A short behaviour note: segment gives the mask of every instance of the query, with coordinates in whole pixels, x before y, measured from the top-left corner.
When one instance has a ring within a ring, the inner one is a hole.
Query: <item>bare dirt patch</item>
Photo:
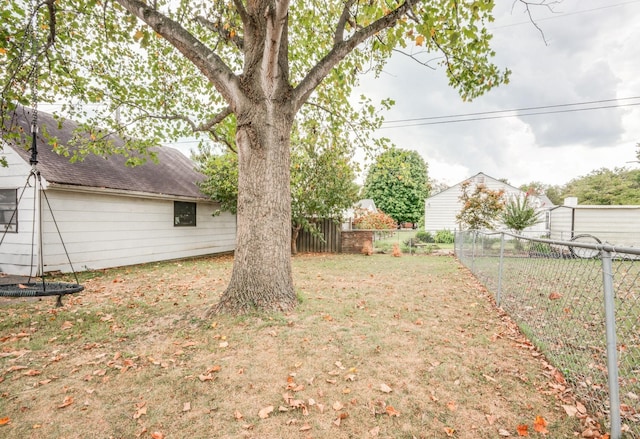
[[[577,416],[569,417],[562,405],[575,405],[560,376],[496,307],[476,280],[451,257],[406,257],[346,255],[311,255],[294,257],[294,271],[300,304],[290,314],[203,318],[208,307],[215,303],[229,278],[231,257],[209,258],[118,269],[83,274],[86,291],[66,301],[64,309],[53,309],[54,300],[2,302],[0,318],[0,436],[10,438],[376,438],[493,438],[526,433],[533,437],[572,437],[583,429]]]

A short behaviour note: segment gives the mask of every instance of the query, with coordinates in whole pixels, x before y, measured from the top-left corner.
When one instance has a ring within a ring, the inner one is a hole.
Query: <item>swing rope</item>
[[[31,171],[16,203],[15,207],[9,222],[10,226],[17,214],[18,208],[26,189],[30,184],[31,177],[34,177],[33,219],[31,237],[31,264],[28,282],[16,284],[0,284],[0,297],[18,297],[57,296],[56,306],[62,306],[62,295],[79,292],[85,289],[79,282],[78,277],[73,266],[52,209],[46,194],[42,189],[41,174],[37,168],[38,160],[37,156],[38,114],[38,85],[39,71],[37,33],[37,7],[36,0],[30,0],[30,16],[24,39],[31,38],[32,60],[31,79],[30,84],[32,96],[31,139],[31,155],[30,159]],[[45,282],[42,231],[43,224],[41,219],[42,211],[42,200],[43,195],[50,213],[68,262],[75,279],[76,284],[61,282]],[[34,276],[33,272],[36,241],[36,226],[38,230],[38,267]],[[10,227],[6,227],[0,242],[1,246]],[[32,278],[39,275],[42,282],[31,282]]]

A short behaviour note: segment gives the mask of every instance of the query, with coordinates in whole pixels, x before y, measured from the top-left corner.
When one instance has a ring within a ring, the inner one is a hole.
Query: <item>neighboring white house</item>
[[[506,198],[513,197],[520,197],[526,194],[519,189],[482,173],[479,173],[430,197],[425,200],[425,230],[432,233],[441,230],[455,231],[460,229],[459,225],[456,221],[456,215],[462,210],[462,204],[460,200],[462,193],[462,184],[468,181],[471,183],[470,190],[474,190],[477,185],[483,185],[492,190],[503,190]],[[535,205],[540,211],[540,220],[541,222],[529,228],[525,229],[525,233],[541,234],[546,232],[548,228],[547,220],[547,213],[552,204],[546,196],[540,197],[532,196]]]
[[[573,199],[561,206],[554,207],[550,212],[550,237],[553,239],[569,241],[576,236],[586,234],[597,237],[602,243],[606,242],[614,245],[640,247],[640,205],[578,205],[577,200]]]
[[[125,158],[118,155],[103,157],[91,155],[78,162],[70,163],[69,159],[55,153],[39,133],[37,142],[38,163],[35,168],[41,174],[41,190],[34,190],[35,180],[30,163],[31,153],[22,146],[0,139],[9,167],[0,167],[0,272],[22,275],[41,275],[33,269],[41,266],[43,272],[97,269],[232,251],[235,247],[236,216],[225,212],[218,216],[212,215],[219,206],[199,191],[196,182],[204,177],[195,171],[193,162],[177,150],[165,146],[152,149],[157,153],[158,163],[149,162],[133,168],[125,166]],[[44,129],[62,145],[69,141],[77,124],[66,120],[60,127],[51,115],[39,111],[40,134]],[[31,110],[19,107],[15,121],[25,133],[29,132]],[[30,138],[21,141],[29,147]]]

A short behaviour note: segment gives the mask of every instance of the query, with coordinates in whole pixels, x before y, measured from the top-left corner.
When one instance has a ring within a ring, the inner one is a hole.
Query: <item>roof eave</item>
[[[155,193],[117,189],[64,184],[62,183],[48,182],[47,189],[52,189],[80,193],[86,193],[108,195],[113,195],[136,198],[155,199],[178,201],[186,201],[213,204],[219,204],[205,197],[197,197],[180,195]]]

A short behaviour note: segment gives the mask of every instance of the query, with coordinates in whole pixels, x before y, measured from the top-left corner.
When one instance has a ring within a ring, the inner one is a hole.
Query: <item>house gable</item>
[[[459,226],[456,221],[456,217],[462,207],[459,199],[462,193],[462,186],[465,182],[469,182],[474,186],[481,184],[492,190],[503,190],[506,196],[518,196],[524,194],[521,190],[509,184],[503,182],[481,172],[444,190],[430,197],[425,200],[425,230],[429,231],[448,230],[457,230]],[[540,200],[539,205],[544,206],[544,201]]]

